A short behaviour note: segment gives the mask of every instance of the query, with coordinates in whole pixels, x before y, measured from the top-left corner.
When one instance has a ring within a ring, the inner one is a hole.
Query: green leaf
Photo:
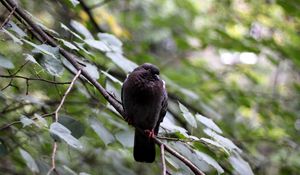
[[[67,31],[68,31],[76,37],[81,40],[83,40],[83,38],[81,36],[74,32],[65,25],[62,23],[60,23],[62,28],[66,30]]]
[[[185,157],[186,157],[191,161],[198,167],[203,171],[208,171],[209,169],[209,165],[206,163],[204,161],[201,157],[199,157],[194,150],[190,150],[192,149],[186,144],[181,142],[171,142],[170,145],[172,145],[174,149],[176,149],[179,153]]]
[[[1,138],[0,140],[0,157],[2,157],[8,154],[8,151],[6,146],[3,140]]]
[[[114,52],[108,52],[107,51],[106,56],[109,58],[118,66],[126,73],[132,72],[137,66],[137,64],[129,60],[122,55],[122,54]]]
[[[84,40],[86,44],[87,44],[92,47],[97,49],[103,52],[107,52],[112,50],[104,43],[104,42],[92,39],[88,39]]]
[[[34,173],[39,173],[39,169],[35,161],[29,153],[24,150],[20,148],[19,149],[20,153],[23,158],[26,162],[27,167]]]
[[[99,80],[100,75],[97,67],[96,66],[89,63],[85,63],[87,62],[83,63],[85,64],[85,67],[82,69],[89,73],[90,76],[97,80],[98,78]]]
[[[204,128],[204,133],[211,137],[221,145],[231,151],[235,151],[234,150],[239,152],[240,153],[243,151],[235,145],[232,141],[227,138],[224,137],[218,134],[210,129],[206,128],[205,130]]]
[[[0,67],[2,67],[8,69],[13,69],[15,67],[13,63],[8,59],[4,57],[4,56],[0,54]]]
[[[77,175],[77,173],[67,166],[65,165],[61,166],[68,172],[66,173],[70,173],[72,175]]]
[[[11,27],[8,29],[14,31],[17,35],[18,33],[18,36],[22,38],[28,35],[19,27],[12,21],[7,22],[9,23]]]
[[[177,103],[179,103],[179,107],[184,117],[184,118],[188,124],[194,128],[197,128],[197,123],[194,116],[192,115],[186,107],[179,102]]]
[[[200,157],[197,157],[201,159],[204,161],[208,164],[215,168],[218,172],[218,174],[220,174],[224,173],[224,172],[223,168],[219,165],[217,161],[210,156],[202,152],[200,152],[196,150],[196,154]]]
[[[69,145],[74,148],[78,149],[82,149],[83,147],[83,146],[78,139],[77,139],[71,135],[71,131],[63,125],[57,122],[55,122],[50,125],[50,133],[55,135],[59,137],[59,138],[63,140]]]
[[[230,154],[226,148],[219,143],[213,140],[206,138],[200,138],[200,140],[206,143],[211,149],[216,150],[214,149],[221,150],[223,153],[224,151],[227,155],[231,155]]]
[[[77,0],[69,0],[73,5],[74,7],[77,6],[80,2]]]
[[[61,116],[60,115],[58,122],[63,125],[71,131],[71,135],[75,137],[77,139],[78,139],[82,136],[84,135],[85,129],[83,124],[77,120],[76,120],[73,118],[69,116],[65,115]]]
[[[48,45],[44,44],[40,45],[38,45],[33,51],[33,53],[41,53],[40,57],[37,57],[38,55],[36,57],[36,59],[43,68],[52,75],[59,77],[60,76],[63,74],[64,68],[61,60],[60,59],[59,48],[57,47],[52,47]]]
[[[124,147],[132,148],[133,147],[134,139],[134,132],[130,130],[131,131],[122,131],[115,134],[116,139],[120,142],[123,146]]]
[[[106,146],[107,145],[115,141],[115,139],[113,135],[104,127],[104,125],[94,118],[89,118],[89,121],[90,125],[92,128],[103,142],[104,142]]]
[[[197,120],[207,127],[217,132],[217,133],[221,133],[222,135],[222,131],[213,121],[213,120],[203,116],[199,114],[196,114],[195,117]]]
[[[38,64],[38,63],[32,55],[28,54],[22,54],[27,57],[24,59],[27,61],[29,61],[33,63]]]
[[[38,127],[42,128],[43,127],[48,127],[48,123],[47,122],[42,116],[38,114],[34,114],[35,118],[37,118],[37,122],[36,120],[35,123]]]
[[[91,175],[91,174],[84,172],[80,172],[79,175]]]
[[[187,132],[187,130],[186,129],[175,124],[170,120],[170,115],[172,115],[168,112],[167,112],[165,117],[163,121],[163,122],[159,125],[163,128],[169,131],[169,133],[174,133],[178,132],[187,137],[188,137]]]
[[[20,120],[20,121],[23,125],[23,128],[27,126],[29,126],[33,124],[35,122],[33,120],[23,115],[21,115]]]
[[[4,32],[5,33],[9,36],[10,36],[13,41],[17,44],[23,45],[22,44],[24,43],[22,41],[13,34],[6,30],[7,29],[2,28],[2,29]]]
[[[119,101],[121,101],[121,96],[118,86],[117,88],[115,83],[114,85],[111,81],[106,81],[105,88],[107,91],[114,95],[115,98]]]
[[[65,46],[73,50],[77,50],[78,51],[79,50],[75,45],[70,42],[63,39],[57,38],[56,37],[57,40],[62,42]]]
[[[102,73],[107,77],[114,82],[119,84],[120,85],[124,84],[123,83],[112,75],[107,72],[101,70],[101,74]]]
[[[254,173],[253,173],[251,168],[248,163],[244,160],[237,154],[235,155],[233,155],[229,157],[229,161],[234,169],[236,173],[234,174],[247,175],[254,175]]]
[[[122,43],[118,38],[111,34],[105,33],[98,33],[98,35],[97,35],[99,39],[105,43],[113,52],[121,53],[123,52],[122,49]]]
[[[82,24],[80,22],[73,20],[72,20],[70,24],[77,32],[81,34],[87,39],[93,39],[93,37],[89,30]]]

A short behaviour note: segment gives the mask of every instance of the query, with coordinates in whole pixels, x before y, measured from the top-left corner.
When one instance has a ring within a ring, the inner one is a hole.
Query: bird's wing
[[[161,110],[159,116],[159,118],[156,125],[154,131],[156,136],[158,133],[160,124],[163,120],[165,116],[167,111],[168,101],[167,91],[166,90],[164,86],[163,97],[163,99],[161,105]]]

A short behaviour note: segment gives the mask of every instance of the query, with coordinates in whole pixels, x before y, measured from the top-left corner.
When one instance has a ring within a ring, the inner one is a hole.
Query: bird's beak
[[[155,74],[157,75],[155,75],[157,79],[160,79],[159,75]]]

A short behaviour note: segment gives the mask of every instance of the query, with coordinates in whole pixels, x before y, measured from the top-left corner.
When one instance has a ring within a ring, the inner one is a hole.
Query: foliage
[[[85,1],[90,11],[85,10],[79,0],[47,1],[36,3],[29,1],[20,1],[20,7],[26,9],[34,21],[64,48],[75,55],[78,63],[84,65],[84,69],[118,100],[120,100],[120,88],[126,74],[142,63],[149,62],[156,64],[161,70],[161,76],[166,82],[169,95],[169,109],[159,132],[159,139],[173,148],[207,174],[296,174],[300,168],[299,139],[300,122],[299,109],[299,70],[300,64],[299,51],[300,39],[299,35],[300,17],[298,1],[261,1],[229,0],[225,1],[169,0],[141,1],[137,0],[123,1],[108,0],[103,2],[96,0]],[[37,40],[32,32],[1,4],[0,25],[0,75],[0,171],[5,174],[47,174],[50,168],[54,141],[57,141],[56,170],[60,174],[157,174],[161,172],[160,149],[157,149],[156,163],[144,164],[135,162],[132,157],[133,131],[91,83],[81,76],[75,83],[58,113],[60,119],[55,123],[54,114],[77,71],[68,60],[59,53],[59,48]],[[189,168],[171,154],[166,151],[165,157],[167,170],[173,174],[193,174]],[[104,32],[97,30],[87,12],[92,12],[92,17]]]

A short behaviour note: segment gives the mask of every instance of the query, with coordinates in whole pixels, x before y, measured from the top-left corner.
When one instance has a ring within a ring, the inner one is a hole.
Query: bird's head
[[[145,63],[140,66],[141,68],[151,72],[151,73],[155,75],[159,75],[160,73],[160,72],[157,66],[154,65],[150,63]]]

